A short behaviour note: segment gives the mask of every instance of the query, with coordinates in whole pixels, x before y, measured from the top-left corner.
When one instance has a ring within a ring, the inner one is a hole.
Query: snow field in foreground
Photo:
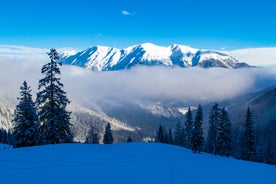
[[[193,183],[200,184],[204,183],[221,184],[246,184],[248,183],[253,184],[258,183],[267,184],[276,182],[276,167],[269,165],[238,160],[206,154],[194,154],[189,150],[179,147],[169,145],[152,143],[127,143],[125,144],[101,145],[77,144],[67,144],[40,146],[14,149],[5,145],[0,145],[0,178],[1,183],[29,183],[27,184],[37,183],[41,184],[46,183],[67,183],[129,183],[133,184],[137,183],[144,184],[148,183],[155,184]]]

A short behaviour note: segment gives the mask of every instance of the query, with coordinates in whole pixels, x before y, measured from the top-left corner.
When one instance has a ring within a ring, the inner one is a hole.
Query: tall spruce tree
[[[206,152],[214,154],[216,154],[216,147],[217,141],[216,143],[217,137],[217,129],[219,122],[220,124],[221,119],[221,115],[220,110],[217,103],[215,103],[211,110],[209,114],[209,123],[208,134],[206,142]]]
[[[113,144],[114,140],[113,137],[113,133],[112,132],[110,123],[108,123],[105,128],[104,136],[103,143],[106,144]]]
[[[199,105],[195,116],[194,125],[192,135],[192,148],[193,152],[198,153],[200,153],[202,151],[203,147],[203,142],[204,142],[202,126],[203,120],[203,114],[202,107],[203,106]]]
[[[189,107],[187,112],[186,114],[185,121],[185,125],[184,129],[185,131],[185,135],[184,146],[188,148],[191,148],[192,146],[192,139],[193,123],[193,118],[191,110],[191,108]]]
[[[21,147],[32,146],[36,145],[36,139],[38,126],[37,121],[37,114],[35,109],[35,105],[32,99],[31,90],[26,81],[24,81],[22,86],[20,88],[20,93],[19,102],[15,109],[13,123],[14,121],[15,125],[13,131],[14,139],[15,137],[14,147]]]
[[[216,153],[222,156],[227,156],[227,157],[232,155],[232,127],[229,116],[228,117],[228,112],[227,112],[224,107],[221,111],[221,119],[217,126],[217,132],[216,149]]]
[[[62,90],[63,86],[58,75],[60,75],[60,71],[59,67],[62,63],[58,62],[59,56],[55,49],[51,49],[49,53],[50,62],[46,64],[42,67],[42,74],[46,76],[39,81],[39,85],[38,87],[39,91],[37,94],[37,101],[38,115],[41,125],[39,133],[40,144],[50,144],[65,143],[69,143],[73,141],[73,136],[70,129],[70,115],[71,113],[66,110],[66,107],[70,102],[66,95],[66,92]]]
[[[241,159],[245,160],[254,161],[256,160],[256,145],[255,134],[253,128],[252,114],[250,110],[250,108],[248,108],[247,111],[245,118],[246,118],[245,123],[244,131],[242,135],[241,146]]]

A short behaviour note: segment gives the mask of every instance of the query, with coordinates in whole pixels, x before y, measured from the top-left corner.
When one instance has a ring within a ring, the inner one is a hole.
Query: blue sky
[[[175,43],[183,44],[198,48],[219,49],[224,48],[227,50],[252,47],[267,47],[276,46],[276,2],[269,0],[256,1],[252,0],[210,0],[206,1],[196,0],[124,0],[53,0],[42,1],[32,0],[10,0],[1,2],[0,13],[0,44],[21,45],[35,47],[70,47],[82,49],[96,45],[104,45],[122,48],[132,45],[147,42],[165,46]]]

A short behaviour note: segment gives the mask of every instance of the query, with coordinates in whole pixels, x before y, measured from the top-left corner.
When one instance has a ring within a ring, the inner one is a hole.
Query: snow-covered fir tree
[[[113,144],[114,141],[113,136],[113,132],[112,132],[110,123],[107,123],[106,127],[105,128],[104,136],[103,143],[106,144]]]
[[[216,143],[217,137],[217,127],[221,120],[221,115],[220,110],[217,103],[215,103],[211,110],[209,114],[209,122],[208,134],[206,142],[206,152],[214,154],[216,154],[216,147],[217,141]]]
[[[192,113],[190,107],[189,107],[187,112],[185,116],[185,129],[184,127],[185,133],[184,146],[188,148],[191,148],[192,146],[192,139],[193,123],[193,118]]]
[[[58,75],[61,75],[59,66],[61,66],[61,62],[58,62],[59,56],[55,49],[51,49],[49,53],[50,62],[46,64],[42,67],[42,74],[46,76],[39,81],[39,85],[38,87],[39,91],[37,94],[37,104],[39,123],[40,121],[41,125],[39,132],[39,136],[40,144],[50,144],[65,143],[69,143],[73,141],[73,137],[70,128],[70,112],[66,111],[66,107],[70,102],[66,95],[66,92],[62,90],[63,86]]]
[[[203,131],[202,127],[203,119],[203,112],[202,107],[203,106],[199,105],[195,116],[194,125],[192,135],[192,148],[193,152],[198,153],[202,152],[204,139],[203,136]]]
[[[232,155],[232,127],[230,119],[227,112],[224,107],[221,111],[221,116],[220,121],[217,125],[217,132],[216,149],[216,153],[222,156],[227,156],[227,157]]]
[[[245,124],[244,131],[241,138],[241,159],[245,160],[254,161],[256,160],[256,145],[255,134],[253,128],[252,114],[250,110],[250,108],[247,109]]]
[[[91,127],[88,132],[88,134],[86,138],[85,143],[92,144],[99,144],[99,138],[97,133],[95,132],[93,127]]]
[[[15,109],[13,123],[14,121],[14,125],[13,134],[15,139],[14,142],[14,147],[20,147],[33,146],[37,144],[36,140],[37,136],[38,123],[37,122],[37,114],[35,109],[35,105],[32,99],[31,90],[26,81],[24,81],[22,86],[20,88],[20,97],[18,98],[19,102]]]

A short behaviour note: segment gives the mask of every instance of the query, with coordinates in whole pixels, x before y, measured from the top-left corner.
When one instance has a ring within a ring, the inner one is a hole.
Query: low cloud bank
[[[69,97],[73,103],[78,103],[84,100],[126,100],[130,100],[157,98],[172,98],[180,101],[195,100],[205,100],[215,101],[224,99],[251,92],[276,84],[276,68],[265,68],[243,69],[234,70],[214,68],[213,69],[191,68],[180,68],[148,67],[138,67],[128,70],[108,72],[93,72],[82,68],[71,66],[62,66],[62,73],[61,78]],[[42,65],[49,61],[46,54],[41,58],[18,56],[6,56],[0,55],[0,97],[4,95],[16,99],[19,95],[19,87],[25,79],[33,90],[34,98],[37,91],[38,80],[43,77],[40,72]]]
[[[212,101],[225,99],[251,92],[276,84],[276,68],[240,69],[241,70],[218,69],[219,68],[213,69],[189,68],[190,69],[178,68],[150,67],[136,67],[130,70],[110,72],[92,72],[81,68],[69,66],[65,66],[63,69],[64,77],[64,83],[69,93],[75,99],[96,99],[129,100],[157,98],[171,98],[182,101],[197,100],[207,100]]]
[[[266,48],[252,48],[242,49],[230,51],[220,51],[232,56],[240,61],[245,62],[251,65],[256,66],[265,66],[263,67],[270,66],[276,66],[276,47],[270,47]]]

